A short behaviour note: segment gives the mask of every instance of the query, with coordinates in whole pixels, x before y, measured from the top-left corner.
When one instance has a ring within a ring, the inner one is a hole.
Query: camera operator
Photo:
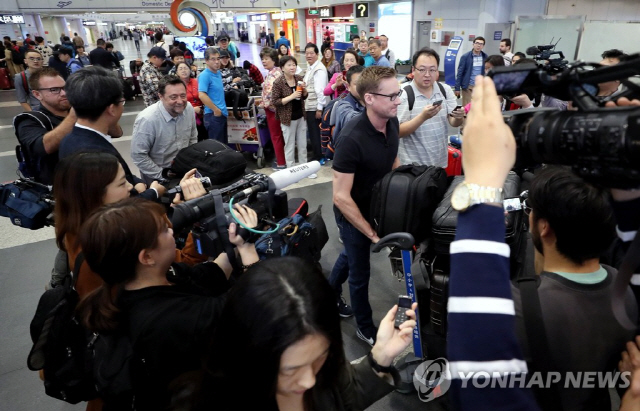
[[[613,285],[618,270],[600,264],[599,257],[609,247],[615,235],[613,214],[608,195],[603,189],[595,187],[565,168],[558,166],[548,166],[534,176],[524,212],[529,214],[529,224],[535,250],[536,267],[542,268],[538,290],[544,326],[549,342],[549,349],[554,370],[564,374],[568,372],[607,372],[616,368],[617,355],[635,335],[634,330],[626,330],[615,318],[612,307]],[[610,408],[610,400],[607,388],[565,388],[558,391],[564,409],[601,410]],[[527,338],[525,305],[527,301],[518,288],[512,287],[519,337],[526,356],[532,370],[540,370],[543,364],[537,364],[531,352],[537,349]],[[628,288],[625,297],[626,313],[633,324],[638,320],[637,305],[632,290]],[[541,396],[548,394],[550,389],[546,388],[536,393]],[[584,342],[589,342],[590,350],[584,350]]]
[[[169,404],[169,383],[183,373],[200,369],[202,358],[210,341],[211,334],[218,321],[229,285],[230,267],[221,262],[227,255],[222,253],[215,262],[206,262],[192,267],[175,262],[175,242],[170,224],[161,205],[143,199],[131,198],[100,208],[81,226],[79,242],[89,267],[98,274],[104,283],[81,301],[78,307],[82,323],[91,331],[102,333],[122,332],[128,334],[134,348],[133,356],[136,366],[132,368],[131,376],[134,392],[133,407],[140,411],[166,409]],[[254,246],[236,235],[236,223],[229,225],[229,240],[236,246],[244,264],[251,265],[259,260]],[[235,206],[240,220],[251,228],[257,225],[257,217],[254,211],[244,206]],[[124,409],[124,404],[114,404],[112,398],[101,398],[110,409]]]
[[[53,184],[54,170],[58,162],[58,149],[63,138],[71,132],[76,121],[76,116],[67,99],[65,88],[65,81],[54,68],[45,67],[31,74],[29,81],[33,96],[40,102],[40,107],[35,110],[23,113],[16,116],[13,121],[14,130],[27,160],[28,171],[37,182],[49,185]]]
[[[500,201],[485,204],[473,205],[459,215],[456,238],[451,247],[451,274],[449,308],[449,335],[448,350],[453,381],[451,396],[458,410],[476,410],[539,409],[530,390],[516,384],[514,388],[498,389],[475,385],[468,379],[463,381],[470,371],[482,370],[490,374],[520,376],[528,372],[515,335],[515,311],[511,297],[509,278],[509,249],[504,243],[504,211]],[[496,103],[497,97],[492,79],[477,80],[473,98],[474,109],[470,114],[463,144],[466,182],[488,187],[502,187],[507,174],[515,162],[515,143],[511,130],[504,124]],[[636,230],[640,222],[640,191],[611,190],[615,201],[614,208],[618,221],[618,230]],[[624,397],[627,402],[637,400],[637,388]],[[474,306],[477,297],[483,297],[483,307]],[[636,231],[627,231],[627,242],[635,236]],[[618,105],[629,105],[629,100],[621,99]]]
[[[126,178],[136,191],[144,198],[155,200],[164,194],[165,188],[155,181],[151,185],[149,190],[140,178],[133,175],[127,164],[118,151],[111,143],[111,136],[122,136],[122,131],[118,123],[124,110],[125,101],[122,90],[122,85],[118,78],[102,67],[93,66],[84,68],[70,76],[66,87],[67,97],[77,116],[77,122],[69,134],[62,140],[59,150],[59,155],[61,159],[78,152],[96,151],[110,153],[117,157],[125,172]],[[118,134],[113,130],[119,130]]]

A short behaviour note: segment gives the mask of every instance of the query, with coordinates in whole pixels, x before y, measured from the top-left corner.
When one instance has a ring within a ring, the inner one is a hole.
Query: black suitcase
[[[436,268],[430,276],[430,320],[433,331],[440,335],[446,335],[447,309],[449,281],[449,273]]]
[[[373,196],[371,204],[370,222],[379,237],[398,232],[406,232],[411,233],[417,243],[428,237],[430,232],[431,216],[445,194],[447,182],[446,172],[440,167],[421,165],[403,165],[393,170],[382,178],[373,188]]]
[[[432,222],[432,235],[434,248],[434,252],[436,256],[436,266],[440,268],[446,273],[450,272],[449,255],[449,251],[450,245],[455,238],[458,212],[451,207],[451,195],[456,186],[464,180],[464,176],[456,176],[451,184],[444,197],[434,212]],[[521,250],[521,243],[525,231],[522,212],[508,213],[505,218],[506,230],[505,240],[511,249],[511,260],[512,276],[516,276],[519,268],[518,261],[518,256]],[[520,178],[515,172],[510,172],[503,187],[504,193],[504,198],[518,197],[520,193]]]
[[[219,187],[232,183],[235,179],[239,178],[244,174],[247,162],[243,154],[216,140],[207,139],[182,149],[178,153],[172,163],[170,170],[177,174],[179,178],[195,167],[205,177],[209,177],[211,181],[212,186]]]

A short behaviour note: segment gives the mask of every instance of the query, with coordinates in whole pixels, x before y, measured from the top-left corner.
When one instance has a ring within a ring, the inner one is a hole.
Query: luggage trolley
[[[233,114],[233,107],[227,107],[228,113],[227,123],[228,143],[230,147],[242,152],[251,152],[256,160],[258,168],[262,168],[265,166],[264,147],[270,140],[270,135],[267,128],[261,129],[258,124],[258,115],[259,113],[257,105],[259,99],[253,96],[249,96],[249,106],[238,108],[243,118],[239,121]]]

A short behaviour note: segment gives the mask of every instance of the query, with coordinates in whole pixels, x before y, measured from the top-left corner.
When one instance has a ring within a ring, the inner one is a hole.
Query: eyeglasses
[[[27,59],[30,61],[36,62],[40,62],[44,60],[45,59],[41,58],[28,57]]]
[[[122,103],[122,105],[123,107],[126,103],[126,99],[121,99],[123,100],[120,100],[116,103],[118,104]]]
[[[522,203],[522,209],[525,215],[530,215],[532,208],[527,204],[527,200],[525,199]]]
[[[486,43],[478,42],[474,42],[474,45],[480,45],[484,46],[485,44]]]
[[[35,90],[42,91],[48,91],[52,94],[58,94],[65,89],[64,85],[63,87],[59,87],[41,88]]]
[[[414,69],[420,73],[420,74],[425,75],[428,73],[433,76],[434,75],[438,72],[438,70],[434,68],[429,69],[425,68],[416,68]]]
[[[401,96],[403,91],[401,90],[397,93],[391,94],[387,95],[387,94],[374,93],[372,92],[368,94],[371,94],[379,96],[388,97],[392,103],[396,98],[397,98]]]

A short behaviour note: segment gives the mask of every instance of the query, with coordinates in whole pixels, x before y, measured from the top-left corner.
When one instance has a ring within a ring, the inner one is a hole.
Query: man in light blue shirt
[[[367,42],[364,38],[363,40],[359,42],[358,47],[359,53],[358,53],[364,60],[364,68],[374,65],[375,61],[371,55],[369,53],[369,47]]]
[[[382,55],[382,45],[380,39],[371,39],[368,43],[369,48],[369,52],[374,61],[372,65],[377,66],[388,67],[392,67],[389,61],[386,57]]]
[[[174,76],[168,76],[160,81],[159,86],[160,101],[156,102],[139,113],[134,124],[131,151],[132,160],[139,169],[146,184],[161,179],[163,169],[169,167],[177,154],[179,150],[197,142],[197,130],[194,109],[187,100],[186,86],[182,80]]]
[[[57,52],[60,60],[65,63],[70,75],[74,73],[83,67],[83,66],[77,59],[72,56],[73,52],[71,49],[65,47],[61,47]]]
[[[199,97],[205,106],[204,117],[205,126],[207,130],[209,138],[217,140],[227,144],[228,140],[227,127],[227,120],[228,112],[226,106],[222,77],[219,71],[220,65],[220,53],[216,48],[210,47],[205,50],[205,61],[207,68],[198,76],[198,85]]]

